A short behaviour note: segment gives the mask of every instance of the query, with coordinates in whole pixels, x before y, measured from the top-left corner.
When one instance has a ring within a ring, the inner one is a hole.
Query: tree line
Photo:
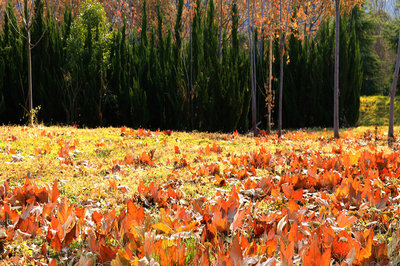
[[[111,24],[101,3],[93,0],[82,1],[78,16],[67,7],[61,20],[40,0],[35,0],[32,19],[31,38],[36,45],[32,48],[32,72],[33,104],[38,121],[48,124],[73,124],[90,127],[111,125],[165,129],[216,131],[250,130],[251,114],[250,110],[252,94],[256,96],[257,121],[261,121],[261,128],[267,124],[266,118],[267,112],[266,99],[270,99],[274,122],[278,121],[277,113],[280,67],[278,58],[284,58],[285,70],[283,86],[283,128],[312,127],[331,127],[333,122],[333,91],[335,22],[327,18],[316,33],[308,38],[300,39],[295,34],[289,35],[283,53],[278,40],[269,41],[267,34],[255,30],[250,43],[246,32],[240,27],[238,7],[234,0],[230,10],[230,23],[220,25],[213,0],[197,0],[187,36],[183,34],[184,29],[183,18],[184,0],[177,1],[175,23],[174,27],[164,25],[164,15],[159,0],[156,8],[156,25],[148,23],[148,4],[142,0],[142,17],[140,31],[123,20],[120,24]],[[15,12],[15,8],[10,1],[6,7],[0,38],[0,123],[25,124],[28,109],[28,93],[27,44],[24,38],[26,30]],[[363,22],[359,15],[342,16],[340,31],[340,99],[339,113],[341,125],[350,126],[357,124],[359,108],[359,99],[363,81],[363,56],[360,52],[360,41],[364,37],[358,27]],[[268,91],[268,62],[272,60],[272,91]],[[255,73],[255,83],[250,73]],[[272,54],[268,52],[271,46]]]

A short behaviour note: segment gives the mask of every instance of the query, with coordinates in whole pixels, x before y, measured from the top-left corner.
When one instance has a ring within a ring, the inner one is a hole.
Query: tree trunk
[[[278,118],[278,137],[280,138],[282,135],[282,118],[283,94],[283,58],[284,46],[284,42],[285,42],[282,29],[280,31],[281,40],[280,41],[280,79],[279,98],[279,108],[278,113],[279,111]]]
[[[268,98],[267,107],[268,111],[267,124],[267,134],[270,134],[271,132],[271,119],[272,105],[271,107],[272,101],[272,55],[272,44],[273,46],[272,39],[272,35],[270,39],[269,50],[269,76],[268,81],[269,79],[268,92]]]
[[[191,25],[190,34],[190,68],[189,87],[189,93],[188,93],[190,108],[190,123],[192,131],[194,129],[193,120],[193,99],[192,95],[193,83],[193,48],[192,31],[192,27]]]
[[[400,30],[399,32],[398,49],[397,53],[397,57],[395,70],[393,79],[392,88],[390,92],[390,100],[389,119],[388,140],[389,145],[391,145],[394,140],[394,134],[393,130],[394,124],[394,105],[396,90],[399,72],[400,56]]]
[[[33,126],[34,122],[33,103],[32,83],[32,73],[31,54],[31,35],[30,30],[27,26],[27,37],[26,39],[27,43],[27,47],[28,67],[28,88],[29,108],[29,122],[30,126]]]
[[[255,137],[257,135],[256,122],[256,97],[255,92],[256,92],[254,84],[254,60],[253,49],[254,49],[253,45],[253,41],[252,26],[250,23],[250,1],[248,1],[247,4],[247,9],[248,29],[249,46],[250,56],[250,68],[251,76],[250,74],[251,80],[251,87],[252,99],[251,103],[252,109],[252,129]]]
[[[223,2],[224,1],[220,0],[220,17],[219,34],[219,41],[218,39],[219,44],[218,49],[218,53],[219,63],[221,63],[222,46],[222,27],[223,11]]]
[[[252,103],[254,107],[252,110],[252,119],[254,122],[253,131],[254,129],[254,134],[255,138],[258,134],[257,127],[257,118],[256,97],[257,88],[256,71],[256,50],[255,50],[257,45],[256,41],[254,38],[254,12],[255,8],[253,2],[253,7],[251,8],[252,14],[251,23],[251,27],[252,47],[252,65],[253,63],[252,71],[253,75],[252,76],[253,85],[252,86],[253,91],[252,95]]]
[[[339,138],[339,84],[339,46],[340,24],[340,0],[335,0],[336,8],[336,23],[335,44],[335,54],[334,75],[334,116],[333,114],[334,122],[334,138]]]

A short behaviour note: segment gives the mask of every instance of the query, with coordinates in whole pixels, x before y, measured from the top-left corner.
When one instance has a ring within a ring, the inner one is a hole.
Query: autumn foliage
[[[252,139],[237,134],[209,135],[207,145],[188,145],[175,141],[188,136],[173,132],[156,132],[125,128],[110,130],[113,140],[101,141],[94,136],[88,142],[86,134],[72,128],[71,139],[50,130],[34,133],[29,129],[15,128],[2,135],[0,156],[10,162],[8,168],[17,170],[29,159],[17,145],[33,133],[39,140],[38,149],[45,152],[37,152],[32,159],[40,163],[47,159],[54,160],[60,172],[96,163],[93,157],[85,156],[89,162],[77,158],[77,150],[89,145],[95,149],[95,155],[107,147],[137,143],[136,147],[108,165],[97,165],[96,169],[106,169],[109,174],[120,174],[122,178],[110,178],[106,181],[98,181],[103,185],[79,198],[72,197],[65,180],[58,180],[56,171],[53,182],[38,186],[32,174],[17,179],[10,174],[0,187],[1,258],[11,263],[57,264],[72,261],[81,265],[97,264],[114,265],[144,265],[158,263],[162,265],[254,265],[258,263],[277,264],[329,265],[336,263],[363,265],[378,262],[382,264],[399,259],[400,240],[399,221],[399,201],[400,153],[380,147],[379,140],[382,136],[377,133],[372,141],[368,132],[352,132],[338,140],[329,139],[330,132],[288,132],[283,139],[268,136]],[[138,179],[136,187],[123,185],[130,171],[147,172],[149,177]],[[191,197],[184,183],[193,184],[200,190],[204,181],[209,183],[208,190]],[[158,182],[153,178],[154,172],[167,167],[167,182]],[[99,206],[104,197],[108,201],[114,200],[115,205]],[[242,142],[252,146],[251,150],[241,148]],[[21,246],[25,246],[30,252],[24,252]],[[13,161],[18,154],[20,161]]]

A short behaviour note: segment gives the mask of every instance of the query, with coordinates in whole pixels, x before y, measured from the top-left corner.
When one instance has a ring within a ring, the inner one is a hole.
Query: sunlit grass
[[[360,115],[358,125],[365,126],[387,126],[389,121],[389,112],[390,96],[361,96]],[[400,97],[396,97],[394,115],[394,125],[400,125]]]

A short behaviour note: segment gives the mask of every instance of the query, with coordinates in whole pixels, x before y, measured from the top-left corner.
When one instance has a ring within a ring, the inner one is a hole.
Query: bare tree
[[[219,27],[218,46],[218,53],[219,63],[221,63],[221,59],[222,41],[222,34],[223,12],[223,2],[224,1],[220,0],[220,23]]]
[[[280,0],[280,55],[280,78],[279,99],[278,120],[278,137],[280,138],[282,135],[282,115],[283,109],[282,111],[283,101],[283,88],[284,66],[284,52],[287,33],[288,29],[289,17],[289,13],[291,9],[291,0],[288,1],[286,11],[286,17],[284,21],[283,15],[284,17],[283,10],[283,0]],[[284,27],[283,29],[283,25],[285,25]]]
[[[396,65],[393,80],[392,87],[390,93],[390,98],[389,119],[388,138],[388,142],[390,146],[394,140],[394,134],[393,130],[394,124],[394,105],[396,90],[399,72],[400,56],[400,30],[399,32],[398,47]]]
[[[336,23],[335,42],[335,53],[334,74],[334,116],[333,114],[334,120],[334,138],[339,138],[339,84],[339,46],[340,24],[340,0],[335,0]]]
[[[31,55],[31,51],[40,41],[43,37],[46,31],[43,31],[41,36],[37,42],[33,44],[31,38],[31,29],[35,20],[34,15],[35,3],[33,0],[27,1],[29,0],[23,0],[23,2],[17,1],[16,9],[19,14],[21,18],[23,28],[25,32],[24,33],[19,30],[16,24],[15,26],[10,18],[9,20],[15,31],[23,38],[26,40],[27,52],[28,81],[28,91],[29,113],[29,123],[32,127],[34,123],[34,115],[32,85],[32,70]],[[9,18],[9,11],[6,7],[6,14]]]
[[[247,16],[248,36],[249,40],[250,62],[250,66],[251,76],[250,74],[251,82],[251,88],[252,98],[251,102],[252,110],[252,129],[254,133],[254,136],[257,136],[257,132],[256,109],[256,69],[255,58],[254,35],[254,24],[253,26],[254,18],[254,5],[252,6],[250,5],[250,1],[247,1]],[[250,13],[251,10],[251,15]]]

